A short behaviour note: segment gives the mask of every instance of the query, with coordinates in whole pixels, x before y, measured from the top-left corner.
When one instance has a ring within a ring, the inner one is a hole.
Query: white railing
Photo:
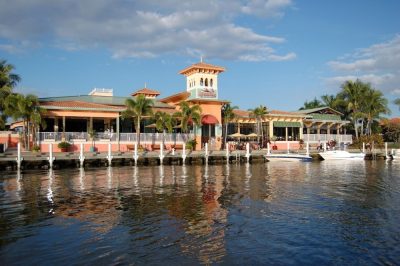
[[[346,143],[352,143],[352,135],[334,134],[303,134],[303,140],[306,142],[310,142],[310,143],[314,142],[318,143],[319,142],[326,142],[332,140],[334,140],[339,143],[343,142]]]
[[[64,134],[61,132],[39,132],[39,137],[40,141],[61,141],[64,135],[65,141],[83,140],[90,141],[90,137],[87,132],[65,132]],[[169,133],[165,133],[165,143],[181,143],[186,142],[194,138],[194,134]],[[140,141],[146,143],[153,143],[162,142],[163,137],[163,133],[140,133]],[[106,140],[117,141],[118,134],[114,133],[109,133],[95,133],[94,140]],[[120,133],[119,138],[121,142],[136,142],[136,133]]]

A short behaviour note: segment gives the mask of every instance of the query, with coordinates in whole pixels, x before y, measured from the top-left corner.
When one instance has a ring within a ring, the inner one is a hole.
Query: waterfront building
[[[87,95],[67,96],[40,98],[40,106],[48,111],[44,115],[46,127],[41,127],[39,134],[39,145],[42,151],[46,152],[50,143],[56,144],[62,141],[69,141],[72,145],[71,151],[77,151],[83,143],[86,152],[94,145],[97,151],[107,151],[110,142],[114,151],[128,151],[133,149],[133,145],[136,141],[135,126],[133,119],[122,119],[122,113],[126,109],[125,102],[127,98],[143,95],[153,101],[153,112],[159,111],[172,114],[180,110],[179,103],[186,100],[191,106],[195,104],[201,106],[201,125],[191,125],[189,133],[183,134],[178,125],[172,133],[164,135],[156,132],[153,118],[148,116],[143,117],[140,127],[140,138],[142,148],[149,150],[159,149],[165,136],[165,149],[181,149],[188,140],[195,139],[197,143],[195,150],[203,149],[207,142],[209,150],[216,150],[223,149],[221,108],[230,101],[219,99],[219,91],[218,76],[225,71],[225,68],[200,61],[178,72],[186,77],[186,89],[170,96],[159,98],[161,92],[145,87],[134,92],[128,97],[115,96],[112,89],[95,88]],[[261,122],[263,138],[261,142],[264,148],[267,141],[272,141],[280,148],[287,148],[285,143],[290,142],[292,148],[296,148],[300,140],[311,142],[328,141],[333,138],[341,142],[351,142],[351,135],[345,135],[346,132],[342,130],[343,126],[350,122],[341,120],[340,113],[330,108],[320,108],[291,112],[275,110],[269,110]],[[256,119],[250,115],[250,111],[234,110],[236,117],[229,125],[227,135],[240,134],[235,137],[227,139],[232,142],[249,141],[251,135],[255,144],[254,136],[256,132]],[[253,148],[261,148],[257,144]],[[53,145],[57,152],[57,145]],[[14,128],[19,124],[15,123]]]

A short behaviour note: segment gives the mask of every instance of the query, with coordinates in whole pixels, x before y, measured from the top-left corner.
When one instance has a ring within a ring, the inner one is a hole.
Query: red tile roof
[[[156,96],[160,95],[160,91],[159,93],[158,91],[146,88],[143,88],[131,94],[133,96],[140,95],[138,94],[154,95]]]
[[[225,70],[225,68],[223,67],[218,66],[201,62],[194,64],[180,71],[179,74],[185,74],[189,72],[194,69],[201,69],[214,70],[220,72],[226,71]]]

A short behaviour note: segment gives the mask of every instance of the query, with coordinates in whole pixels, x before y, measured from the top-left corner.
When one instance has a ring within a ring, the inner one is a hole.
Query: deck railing
[[[303,140],[306,142],[317,142],[315,143],[322,142],[326,142],[332,140],[334,140],[339,143],[343,142],[346,143],[352,143],[352,135],[336,134],[304,134],[303,136]]]
[[[91,141],[89,134],[86,132],[64,132],[66,133],[58,132],[40,132],[39,137],[40,141],[61,141],[63,138],[67,141]],[[165,133],[165,143],[183,143],[189,140],[194,138],[194,134],[170,133]],[[163,139],[163,133],[140,133],[140,141],[144,143],[161,143]],[[98,141],[101,140],[117,141],[118,134],[114,133],[104,133],[94,133],[94,140]],[[119,138],[120,142],[135,142],[137,137],[136,133],[120,133]]]

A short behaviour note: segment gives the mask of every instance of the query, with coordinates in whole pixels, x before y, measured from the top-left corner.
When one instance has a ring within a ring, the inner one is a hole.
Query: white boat
[[[365,154],[363,153],[351,153],[347,151],[339,150],[334,150],[330,151],[327,151],[319,153],[320,156],[325,160],[364,160],[365,156]]]
[[[392,149],[391,154],[392,159],[395,160],[399,160],[400,158],[400,149]]]
[[[291,153],[267,153],[265,156],[265,158],[269,161],[311,161],[312,159],[312,157],[307,155]]]

